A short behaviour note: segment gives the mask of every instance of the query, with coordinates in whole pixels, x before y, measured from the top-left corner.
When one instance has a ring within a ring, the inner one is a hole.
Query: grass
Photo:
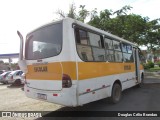
[[[151,68],[146,71],[152,72],[155,72],[160,71],[160,67],[153,67],[155,68]]]

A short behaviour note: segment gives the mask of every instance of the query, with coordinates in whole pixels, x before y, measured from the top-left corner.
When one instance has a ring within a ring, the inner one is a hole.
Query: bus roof
[[[105,31],[92,26],[87,24],[83,23],[80,21],[70,18],[63,18],[63,19],[55,21],[53,21],[49,23],[43,25],[33,30],[27,34],[27,35],[39,29],[47,26],[50,25],[62,22],[63,21],[69,21],[74,24],[76,24],[83,27],[94,31],[107,36],[117,40],[119,40],[126,43],[130,44],[134,46],[138,46],[136,44],[122,38],[117,36]]]

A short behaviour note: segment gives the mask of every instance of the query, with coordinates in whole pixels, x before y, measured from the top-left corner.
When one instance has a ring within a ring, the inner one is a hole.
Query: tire
[[[15,80],[16,81],[12,84],[15,85],[21,85],[21,81],[22,80],[19,79]]]
[[[141,78],[141,84],[144,84],[144,75],[142,73]]]
[[[122,91],[121,86],[117,83],[115,83],[112,88],[112,93],[110,98],[110,102],[113,104],[115,104],[119,102],[120,100],[122,95]]]
[[[8,84],[8,81],[7,81],[5,82],[4,83],[4,84]]]

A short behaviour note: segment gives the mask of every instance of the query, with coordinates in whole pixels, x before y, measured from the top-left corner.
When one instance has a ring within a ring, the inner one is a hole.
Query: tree
[[[121,8],[121,9],[114,12],[113,14],[117,14],[117,16],[126,15],[127,15],[128,10],[132,10],[130,9],[134,8],[128,5],[125,6]]]
[[[109,29],[112,33],[118,36],[128,40],[132,42],[136,43],[140,45],[142,44],[142,36],[144,35],[146,27],[146,18],[141,17],[140,15],[130,14],[129,15],[125,15],[117,16],[117,17],[112,19],[111,22],[113,24],[110,24]]]
[[[140,15],[132,14],[127,15],[127,11],[131,9],[133,7],[128,6],[125,6],[121,8],[123,9],[118,10],[114,12],[111,10],[106,9],[106,10],[101,11],[99,16],[92,17],[90,21],[89,22],[90,25],[97,27],[101,29],[109,32],[123,38],[136,43],[141,44],[141,37],[144,33],[146,21],[146,18],[141,17]],[[116,14],[118,16],[114,17],[112,17]]]
[[[69,12],[65,14],[62,10],[59,10],[55,13],[57,14],[61,17],[59,18],[64,18],[68,17],[79,20],[80,21],[84,22],[84,21],[89,14],[89,10],[88,12],[86,8],[85,10],[85,5],[80,5],[79,9],[80,7],[80,9],[77,15],[76,12],[76,7],[74,3],[73,3],[70,5]]]
[[[148,17],[143,17],[139,15],[133,14],[127,14],[128,11],[133,7],[129,6],[125,6],[121,8],[121,9],[114,12],[111,10],[106,9],[100,12],[100,14],[98,15],[91,16],[91,18],[89,22],[87,23],[89,24],[96,27],[109,32],[113,34],[128,40],[132,42],[136,43],[139,45],[145,45],[149,47],[151,49],[155,48],[156,45],[160,45],[160,30],[159,19],[156,19],[151,21],[150,22]]]
[[[66,17],[65,13],[61,10],[59,10],[61,9],[57,10],[56,14],[58,14],[60,18],[65,18]]]
[[[58,9],[60,10],[57,10],[56,14],[57,14],[61,17],[59,18],[64,18],[69,17],[75,19],[77,19],[76,11],[76,7],[74,3],[72,3],[69,8],[69,12],[65,14],[62,10]]]
[[[69,12],[67,16],[68,17],[75,19],[77,19],[76,10],[76,8],[75,4],[71,4],[70,7]]]
[[[143,44],[147,46],[148,50],[153,50],[151,49],[159,48],[160,44],[160,27],[159,23],[160,19],[156,19],[151,21],[148,20],[146,27],[147,27],[145,34],[145,39],[143,40]]]
[[[78,8],[82,9],[78,12],[79,14],[77,20],[79,20],[83,22],[84,22],[84,21],[89,14],[89,10],[88,12],[85,8],[85,5],[80,5],[80,7]]]
[[[132,7],[127,5],[118,10],[114,11],[106,9],[101,11],[100,11],[99,15],[96,8],[94,10],[90,11],[88,11],[85,7],[85,5],[80,5],[80,9],[77,14],[76,12],[76,8],[74,4],[71,4],[70,7],[68,14],[65,15],[64,12],[63,12],[59,10],[59,12],[58,14],[62,17],[70,17],[74,19],[80,20],[80,21],[84,22],[87,17],[90,16],[90,19],[88,23],[89,24],[97,28],[101,29],[130,41],[135,43],[139,45],[144,45],[148,47],[148,50],[153,51],[155,51],[155,49],[159,48],[160,44],[160,25],[159,23],[160,19],[157,19],[150,21],[148,17],[142,17],[141,15],[133,14],[128,14],[128,10],[129,12],[132,8]]]

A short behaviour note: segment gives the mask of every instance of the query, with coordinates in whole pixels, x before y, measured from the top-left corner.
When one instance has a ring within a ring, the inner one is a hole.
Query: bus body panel
[[[80,105],[93,101],[99,100],[111,96],[112,88],[115,81],[118,80],[120,81],[122,86],[122,90],[124,90],[133,86],[137,84],[136,76],[135,71],[135,67],[134,63],[106,63],[100,62],[96,63],[84,62],[78,62],[78,69],[79,87],[78,85],[79,96],[78,101],[79,105]],[[124,66],[126,65],[130,65],[131,66],[131,70],[124,70]]]
[[[129,73],[127,73],[112,75],[106,76],[95,78],[84,80],[80,80],[79,83],[79,105],[82,105],[87,103],[90,102],[98,100],[112,96],[111,95],[111,93],[113,85],[116,80],[120,80],[122,85],[123,90],[124,90],[133,86],[136,85],[136,79],[134,79],[126,81],[125,77],[126,78],[130,76],[135,76],[135,73],[133,72]]]
[[[70,89],[64,88],[60,91],[54,91],[56,90],[52,91],[54,90],[50,91],[42,90],[35,89],[28,87],[27,87],[26,83],[24,87],[24,91],[26,95],[26,96],[32,98],[44,101],[58,104],[68,106],[77,106],[76,90],[76,84],[74,80],[73,83],[73,84],[71,88]],[[40,98],[39,99],[38,94],[46,95],[46,98]],[[55,84],[57,84],[56,81]]]
[[[62,67],[60,63],[61,62],[58,62],[54,63],[47,63],[45,64],[41,63],[34,65],[35,63],[31,65],[28,65],[28,73],[26,75],[27,82],[27,86],[32,88],[46,90],[61,90],[62,88],[62,80],[61,82],[62,76]]]

